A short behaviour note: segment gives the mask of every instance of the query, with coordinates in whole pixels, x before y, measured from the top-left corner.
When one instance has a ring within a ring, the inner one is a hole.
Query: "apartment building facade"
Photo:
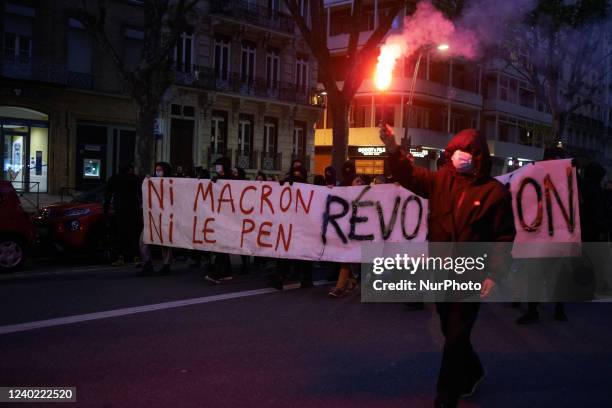
[[[272,175],[284,173],[292,159],[300,158],[309,166],[313,156],[314,125],[321,108],[312,105],[316,78],[316,64],[301,41],[293,23],[277,1],[222,2],[201,0],[197,5],[198,18],[194,26],[182,34],[175,48],[176,83],[166,94],[160,109],[153,146],[157,160],[169,161],[185,174],[197,166],[208,167],[221,155],[231,158],[233,165],[245,168],[250,175],[260,170]],[[11,180],[20,191],[57,194],[72,190],[86,190],[103,184],[122,164],[133,161],[136,111],[112,63],[79,22],[71,18],[71,11],[82,5],[80,1],[49,2],[33,0],[4,1],[0,22],[3,52],[0,61],[0,94],[1,156],[0,177]],[[135,68],[139,61],[143,38],[143,6],[141,1],[109,1],[106,32],[126,64]]]
[[[497,61],[481,61],[477,63],[447,56],[434,46],[423,52],[416,77],[412,107],[408,108],[418,55],[401,59],[396,65],[390,87],[382,94],[373,84],[374,65],[357,93],[349,117],[349,158],[355,160],[358,171],[367,174],[381,174],[383,170],[385,151],[378,137],[377,127],[382,119],[393,127],[398,138],[405,134],[404,122],[408,121],[408,133],[412,152],[418,164],[435,169],[437,161],[451,136],[463,128],[474,127],[485,133],[493,159],[493,174],[501,174],[542,158],[544,147],[553,144],[551,131],[552,117],[545,103],[537,100],[530,85]],[[612,166],[609,136],[610,98],[606,101],[602,99],[601,104],[594,108],[586,108],[574,116],[566,140],[561,143],[574,157],[595,158],[612,172]],[[351,6],[351,1],[326,1],[329,46],[341,67],[347,43]],[[317,124],[315,139],[315,170],[320,173],[330,163],[333,117],[326,111]],[[365,6],[361,41],[368,37],[376,26],[381,11],[385,6],[383,1],[374,0]],[[391,34],[400,32],[404,14],[400,13],[392,25]],[[586,136],[579,139],[571,136],[580,123]],[[342,81],[343,71],[338,69],[337,80]]]

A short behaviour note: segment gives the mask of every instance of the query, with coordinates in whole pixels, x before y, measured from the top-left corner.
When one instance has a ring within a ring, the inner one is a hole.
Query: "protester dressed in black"
[[[308,288],[313,286],[312,275],[312,262],[300,260],[289,260],[278,258],[277,263],[276,271],[269,276],[269,286],[273,287],[279,290],[283,290],[283,284],[291,272],[300,279],[302,288]],[[304,183],[308,183],[307,171],[300,160],[294,160],[291,165],[285,179],[280,182],[282,186],[286,183],[292,184],[295,182]]]
[[[206,275],[205,279],[211,283],[218,284],[225,280],[232,279],[231,263],[229,254],[225,253],[214,253],[215,258],[211,273]],[[233,179],[230,158],[221,157],[214,162],[216,176],[211,179],[215,182],[218,180],[229,180]]]
[[[428,241],[433,242],[513,242],[515,232],[510,193],[503,185],[490,176],[491,160],[486,139],[474,129],[463,130],[451,139],[445,150],[445,164],[439,171],[433,171],[413,165],[410,159],[397,147],[391,128],[386,125],[381,131],[381,137],[390,154],[387,160],[394,180],[415,193],[429,200]],[[460,397],[471,395],[484,377],[484,370],[471,344],[470,337],[480,306],[479,302],[439,302],[436,306],[445,340],[443,356],[438,379],[436,407],[454,407]],[[481,296],[486,297],[495,284],[496,274],[503,271],[492,270],[482,283]]]
[[[119,255],[117,260],[113,265],[118,265],[135,260],[139,252],[139,239],[142,228],[141,191],[142,178],[134,174],[134,167],[130,164],[121,166],[119,173],[111,177],[107,182],[103,206],[105,215],[108,219],[112,207],[114,215],[116,236],[119,243]]]

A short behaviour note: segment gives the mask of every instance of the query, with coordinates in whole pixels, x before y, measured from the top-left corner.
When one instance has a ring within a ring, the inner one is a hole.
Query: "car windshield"
[[[72,201],[72,202],[83,203],[93,203],[97,202],[102,203],[104,199],[104,195],[106,186],[105,185],[101,185],[95,188],[81,193],[76,195]]]

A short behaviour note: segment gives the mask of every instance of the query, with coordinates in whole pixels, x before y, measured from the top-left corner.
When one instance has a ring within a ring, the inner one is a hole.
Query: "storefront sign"
[[[356,147],[352,147],[356,150],[357,154],[357,155],[366,156],[384,156],[386,153],[386,148],[383,146],[358,146]]]

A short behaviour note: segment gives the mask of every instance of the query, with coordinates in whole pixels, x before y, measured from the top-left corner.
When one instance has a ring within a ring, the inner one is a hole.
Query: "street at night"
[[[0,346],[2,353],[0,384],[38,386],[60,385],[76,387],[79,406],[98,407],[118,406],[245,407],[249,406],[294,407],[332,406],[337,407],[428,407],[435,394],[435,383],[443,339],[431,304],[423,311],[407,311],[402,304],[362,304],[357,293],[337,301],[326,296],[331,284],[321,279],[314,288],[277,290],[266,288],[263,279],[252,275],[218,286],[209,286],[198,272],[181,263],[172,276],[140,276],[134,267],[111,268],[99,266],[61,268],[57,266],[22,272],[1,278],[0,295],[2,300]],[[489,374],[478,395],[459,404],[463,407],[609,406],[612,351],[611,303],[568,304],[569,322],[554,322],[551,307],[543,307],[541,325],[520,327],[514,321],[519,313],[508,304],[485,304],[471,337]],[[20,327],[20,323],[39,322],[28,328]],[[110,311],[110,317],[89,314]],[[186,301],[185,307],[170,304],[177,301]],[[76,317],[76,322],[66,323],[67,317]]]
[[[0,406],[125,408],[355,408],[485,408],[612,407],[612,1],[514,0],[7,0],[0,3]]]

